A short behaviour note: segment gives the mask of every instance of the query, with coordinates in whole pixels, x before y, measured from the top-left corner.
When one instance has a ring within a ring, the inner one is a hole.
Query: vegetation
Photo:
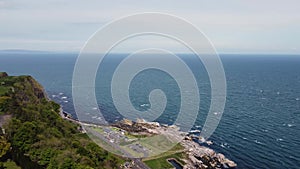
[[[13,161],[9,160],[5,162],[3,162],[2,167],[2,168],[11,169],[22,169]],[[0,165],[0,169],[1,169],[1,163]]]
[[[54,102],[48,100],[43,90],[42,86],[29,76],[20,76],[16,77],[10,76],[0,73],[0,116],[7,115],[11,115],[11,119],[0,122],[5,131],[0,138],[0,161],[4,162],[4,167],[11,164],[6,162],[7,158],[11,159],[22,168],[45,168],[57,169],[64,168],[73,169],[78,168],[82,169],[97,168],[118,168],[124,160],[102,149],[88,138],[86,134],[80,133],[77,125],[61,118],[59,114],[60,106]]]
[[[185,163],[180,159],[184,159],[185,157],[185,155],[182,151],[181,153],[177,153],[165,156],[161,156],[158,158],[153,159],[149,160],[145,160],[144,163],[148,166],[153,169],[160,169],[169,168],[173,168],[173,166],[166,160],[170,159],[174,159],[182,165]]]
[[[170,159],[174,159],[178,162],[183,166],[186,163],[181,159],[187,159],[186,155],[184,152],[184,147],[183,147],[179,144],[178,144],[173,147],[173,148],[168,151],[157,156],[152,157],[148,158],[147,158],[143,160],[146,165],[153,169],[171,168],[173,168],[173,166],[166,160]]]

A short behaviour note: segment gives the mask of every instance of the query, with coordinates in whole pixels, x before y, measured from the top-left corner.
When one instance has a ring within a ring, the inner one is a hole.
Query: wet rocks
[[[197,143],[188,139],[183,139],[181,143],[185,148],[186,152],[189,158],[185,160],[186,163],[185,168],[192,168],[190,169],[197,168],[202,168],[217,169],[230,168],[234,168],[238,165],[237,164],[230,160],[226,158],[223,154],[219,153],[217,153],[213,150],[207,147],[201,146]]]

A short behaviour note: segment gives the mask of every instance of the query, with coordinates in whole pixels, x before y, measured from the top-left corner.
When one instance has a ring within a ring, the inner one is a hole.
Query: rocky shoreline
[[[188,156],[188,159],[183,160],[187,163],[182,167],[185,169],[194,169],[199,168],[203,169],[208,168],[220,169],[227,168],[234,168],[238,165],[234,162],[225,157],[223,154],[215,152],[215,151],[207,147],[203,146],[201,146],[197,143],[189,139],[185,139],[181,141],[181,145],[183,145]]]
[[[158,123],[154,122],[147,122],[143,119],[139,119],[135,122],[125,119],[113,125],[115,127],[121,128],[123,130],[136,134],[141,134],[151,136],[151,135],[162,134],[161,130],[167,131],[171,128],[170,132],[172,132],[172,135],[180,135],[185,137],[178,143],[184,147],[183,153],[184,151],[188,158],[182,159],[186,164],[182,164],[182,169],[199,169],[197,168],[206,169],[206,168],[215,169],[234,168],[238,165],[233,161],[225,157],[223,154],[215,152],[214,150],[207,147],[203,146],[198,143],[194,141],[195,135],[188,133],[184,133],[180,131],[178,126],[172,125],[173,126],[166,125],[162,125]],[[211,144],[211,142],[209,141],[206,143]]]
[[[212,149],[202,145],[201,145],[193,140],[202,139],[197,136],[193,134],[197,131],[192,131],[188,133],[181,132],[179,127],[175,125],[160,124],[156,122],[148,122],[142,119],[138,119],[137,121],[133,121],[126,119],[120,121],[105,127],[109,127],[118,128],[119,130],[116,134],[116,130],[110,130],[115,132],[113,133],[108,133],[107,137],[109,138],[111,143],[118,144],[118,140],[110,138],[113,136],[115,138],[120,138],[121,135],[124,136],[124,132],[130,133],[132,135],[137,136],[141,136],[145,137],[163,134],[163,135],[180,136],[184,138],[178,142],[183,148],[182,152],[186,153],[186,158],[180,160],[184,161],[184,164],[180,164],[182,169],[217,169],[236,168],[237,164],[233,161],[225,157],[223,154],[216,152]],[[85,128],[88,127],[100,128],[105,126],[94,125],[94,124],[82,123],[74,119],[70,116],[65,114],[60,114],[66,119],[68,119],[81,125]],[[127,163],[126,167],[123,168],[135,168],[133,164]],[[212,144],[212,141],[206,141],[207,144]],[[197,132],[201,132],[198,129]]]

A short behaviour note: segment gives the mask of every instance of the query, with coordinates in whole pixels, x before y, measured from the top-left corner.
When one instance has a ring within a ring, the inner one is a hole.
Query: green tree
[[[10,143],[8,143],[6,139],[2,136],[0,136],[0,158],[3,156],[9,151],[10,147]]]

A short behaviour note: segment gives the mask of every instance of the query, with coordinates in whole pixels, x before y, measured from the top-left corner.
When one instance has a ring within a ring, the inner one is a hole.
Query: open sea
[[[214,143],[210,147],[223,154],[237,163],[240,169],[248,168],[295,169],[300,168],[300,56],[282,55],[221,55],[227,81],[227,99],[224,113],[218,127],[210,139]],[[73,53],[65,54],[58,53],[20,52],[0,52],[0,72],[4,71],[11,75],[31,75],[44,86],[50,98],[61,104],[65,110],[76,117],[72,101],[72,76],[77,54]],[[152,69],[142,72],[135,77],[130,86],[130,99],[136,109],[145,111],[149,106],[148,95],[151,90],[158,88],[164,91],[168,99],[166,109],[156,121],[172,125],[180,109],[180,92],[175,80],[163,71]],[[96,86],[95,90],[99,107],[107,121],[112,122],[123,118],[116,109],[112,101],[110,83],[115,69],[124,58],[124,54],[109,54],[101,64],[95,82]],[[202,129],[210,104],[211,93],[209,78],[202,63],[195,56],[186,54],[180,56],[189,66],[197,80],[201,99],[199,114],[194,125],[194,129]]]

